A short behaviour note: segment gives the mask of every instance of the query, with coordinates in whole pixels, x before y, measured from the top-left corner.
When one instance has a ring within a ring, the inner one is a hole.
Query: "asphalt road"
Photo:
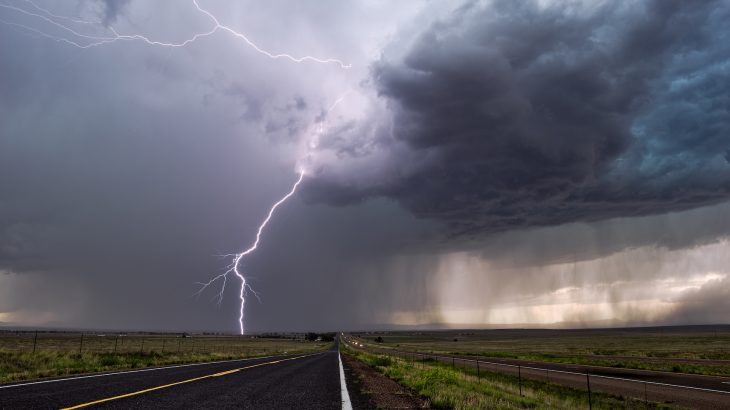
[[[90,408],[139,409],[227,409],[231,408],[270,409],[294,408],[301,409],[342,409],[338,354],[336,347],[330,351],[309,355],[282,356],[136,371],[52,381],[43,381],[35,384],[23,383],[0,385],[0,409],[48,409],[71,408],[88,404]]]

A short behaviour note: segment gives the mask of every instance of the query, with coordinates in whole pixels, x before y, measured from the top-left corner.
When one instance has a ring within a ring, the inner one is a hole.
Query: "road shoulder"
[[[373,369],[364,363],[346,354],[341,355],[351,401],[354,409],[418,409],[429,408],[428,403],[410,392],[404,387]]]

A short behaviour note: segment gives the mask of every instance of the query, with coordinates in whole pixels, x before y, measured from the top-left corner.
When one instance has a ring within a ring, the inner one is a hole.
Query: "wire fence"
[[[704,379],[713,385],[717,383],[717,388],[710,388],[651,381],[650,371],[644,380],[629,378],[631,372],[626,372],[626,377],[620,377],[597,374],[593,374],[587,369],[575,365],[575,371],[558,370],[534,365],[509,364],[496,362],[483,358],[471,358],[386,348],[379,348],[361,343],[353,344],[348,345],[371,353],[395,357],[424,367],[427,360],[437,361],[465,374],[475,375],[480,382],[489,372],[516,376],[522,395],[523,379],[527,379],[562,385],[586,391],[590,408],[592,408],[592,393],[599,392],[642,400],[646,403],[653,402],[683,406],[698,409],[730,409],[730,379],[715,377]]]
[[[0,352],[25,353],[57,352],[74,353],[216,353],[256,356],[283,353],[302,346],[302,342],[284,339],[280,342],[236,336],[172,334],[154,334],[79,332],[22,331],[18,332],[0,332]]]

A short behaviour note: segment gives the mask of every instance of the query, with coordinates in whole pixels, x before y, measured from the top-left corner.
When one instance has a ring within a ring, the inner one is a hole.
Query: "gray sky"
[[[245,323],[249,331],[343,329],[391,326],[563,326],[725,322],[730,306],[730,78],[729,3],[721,1],[492,1],[244,2],[199,0],[200,11],[192,1],[52,1],[0,0],[0,143],[0,322],[13,325],[237,331],[239,281],[230,276],[220,306],[216,299],[221,281],[194,297],[200,283],[223,272],[230,259],[218,256],[248,249],[270,206],[290,190],[301,169],[306,173],[297,193],[277,210],[257,250],[240,265],[261,301],[248,292]],[[340,63],[269,57],[273,54],[336,60]]]

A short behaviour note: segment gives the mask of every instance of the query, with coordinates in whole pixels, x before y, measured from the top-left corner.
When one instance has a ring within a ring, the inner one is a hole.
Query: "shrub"
[[[369,360],[369,364],[374,367],[387,367],[392,366],[393,362],[391,358],[387,356],[378,356],[370,359]]]

